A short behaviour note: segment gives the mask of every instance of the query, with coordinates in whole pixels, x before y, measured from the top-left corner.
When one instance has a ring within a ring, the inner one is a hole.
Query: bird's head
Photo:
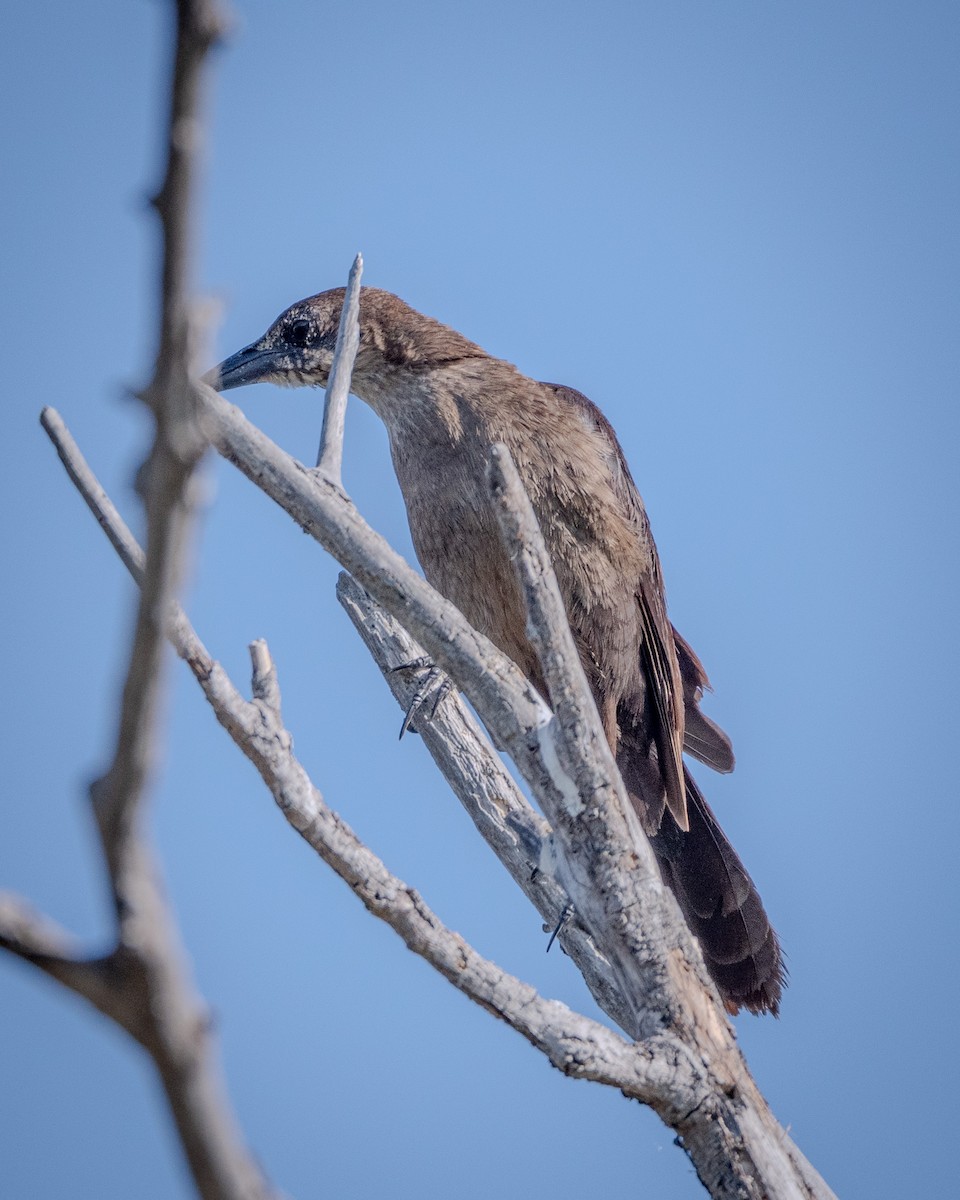
[[[224,391],[262,381],[284,386],[326,386],[332,364],[345,289],[339,288],[299,301],[281,314],[261,338],[233,354],[204,376],[204,381],[217,390]]]
[[[280,315],[261,338],[233,354],[204,376],[204,382],[221,392],[260,381],[286,386],[327,386],[346,289],[336,288],[297,302]],[[360,343],[354,368],[352,391],[371,402],[387,380],[406,370],[418,371],[467,358],[484,357],[484,351],[453,330],[417,312],[393,294],[373,288],[360,289]]]

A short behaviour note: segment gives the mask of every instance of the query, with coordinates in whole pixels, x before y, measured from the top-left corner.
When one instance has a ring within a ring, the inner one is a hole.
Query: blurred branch
[[[54,922],[35,911],[19,898],[9,893],[0,893],[0,947],[30,963],[69,989],[86,999],[105,1015],[110,1016],[129,1030],[129,1015],[125,1010],[121,1016],[118,1003],[122,998],[112,971],[112,956],[97,958],[81,958],[74,939]]]
[[[90,794],[114,901],[117,946],[100,959],[79,958],[64,934],[11,897],[0,907],[0,945],[84,997],[128,1031],[150,1053],[160,1076],[198,1192],[208,1200],[262,1200],[272,1193],[242,1141],[222,1091],[211,1042],[207,1012],[193,988],[149,846],[143,832],[142,798],[156,756],[167,618],[180,577],[192,519],[194,472],[206,445],[198,420],[198,390],[191,378],[191,358],[199,335],[188,285],[192,245],[192,205],[201,132],[199,112],[204,65],[225,24],[214,0],[178,0],[176,38],[171,87],[166,172],[154,204],[160,218],[163,246],[158,347],[153,375],[141,398],[155,416],[154,441],[139,476],[147,517],[147,551],[136,550],[132,564],[141,586],[136,625],[124,684],[113,759],[107,771],[91,785]],[[99,486],[86,497],[106,528],[115,511]],[[57,446],[76,483],[83,465],[72,462],[62,439]],[[42,422],[56,442],[58,417],[46,410]]]

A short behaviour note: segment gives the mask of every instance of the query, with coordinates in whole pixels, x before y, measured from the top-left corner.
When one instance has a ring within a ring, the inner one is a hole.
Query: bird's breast
[[[392,443],[394,464],[405,501],[413,544],[427,580],[443,595],[457,606],[472,626],[488,637],[532,679],[540,673],[527,637],[523,603],[515,573],[504,548],[494,511],[485,485],[485,456],[469,447],[447,447],[433,454],[428,446],[407,447]]]
[[[398,480],[405,500],[413,544],[427,579],[539,686],[540,669],[526,632],[526,613],[515,569],[505,550],[486,481],[486,464],[494,434],[435,445],[428,438],[405,438],[391,431],[391,447]],[[638,684],[640,636],[636,596],[640,551],[633,533],[619,517],[604,493],[596,494],[571,482],[573,475],[558,470],[559,453],[547,462],[523,454],[522,447],[510,446],[522,480],[532,500],[557,575],[560,591],[585,669],[596,693],[607,692],[613,679],[620,694],[631,692]]]

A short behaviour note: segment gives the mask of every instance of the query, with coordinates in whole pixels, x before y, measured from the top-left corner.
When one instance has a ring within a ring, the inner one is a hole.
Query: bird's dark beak
[[[225,391],[262,380],[281,371],[286,364],[280,360],[284,357],[275,350],[261,348],[256,344],[252,344],[233,354],[203,376],[202,381],[218,391]]]

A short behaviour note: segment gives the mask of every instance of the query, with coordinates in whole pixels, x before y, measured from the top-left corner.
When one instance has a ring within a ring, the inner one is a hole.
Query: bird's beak
[[[282,361],[285,356],[273,349],[262,349],[256,344],[251,344],[229,357],[202,377],[202,381],[218,391],[225,391],[259,381],[281,372],[290,364]]]

